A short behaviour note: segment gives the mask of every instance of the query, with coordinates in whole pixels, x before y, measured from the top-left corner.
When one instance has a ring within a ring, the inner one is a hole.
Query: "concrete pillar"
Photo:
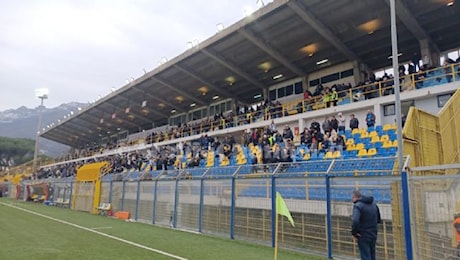
[[[371,72],[365,64],[360,63],[357,61],[353,61],[352,64],[353,64],[353,68],[354,84],[352,82],[352,85],[356,85],[356,84],[365,80],[369,77]]]
[[[383,114],[383,105],[379,104],[374,104],[374,106],[373,110],[375,117],[376,115],[376,120],[375,125],[382,125],[382,119],[384,115]]]
[[[237,103],[236,99],[232,99],[231,102],[231,108],[235,115],[239,114],[238,113],[237,108]]]
[[[305,127],[306,123],[304,118],[300,118],[298,123],[299,127],[299,132],[302,133],[302,132]]]
[[[309,86],[308,77],[306,74],[303,78],[302,76],[302,84],[303,92],[305,92],[308,88],[309,90]]]
[[[263,91],[263,100],[269,100],[269,92],[268,88],[264,88]]]
[[[432,47],[430,43],[427,39],[424,39],[419,41],[421,53],[422,64],[428,64],[435,67],[440,65],[440,53],[435,50],[437,49]]]

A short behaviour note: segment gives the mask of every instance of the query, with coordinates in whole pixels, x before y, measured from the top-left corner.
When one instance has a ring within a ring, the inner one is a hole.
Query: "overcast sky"
[[[256,0],[82,0],[75,1],[69,0],[0,0],[0,87],[2,91],[0,102],[0,111],[19,107],[23,105],[30,108],[37,107],[40,102],[35,96],[35,88],[49,88],[49,99],[45,101],[45,107],[54,107],[67,102],[75,101],[85,103],[95,100],[99,95],[103,96],[109,93],[112,87],[118,88],[126,84],[126,79],[141,77],[143,70],[152,71],[163,57],[171,59],[186,51],[188,42],[194,39],[203,41],[217,32],[216,24],[221,23],[227,27],[244,17],[245,8],[257,9]]]

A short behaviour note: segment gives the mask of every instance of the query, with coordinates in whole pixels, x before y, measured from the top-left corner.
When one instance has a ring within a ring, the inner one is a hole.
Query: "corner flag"
[[[284,200],[279,192],[276,192],[276,213],[283,216],[287,217],[292,226],[295,227],[294,222],[294,221],[289,210],[286,205]]]

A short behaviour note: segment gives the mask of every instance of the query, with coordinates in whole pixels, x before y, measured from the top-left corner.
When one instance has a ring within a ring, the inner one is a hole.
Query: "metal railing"
[[[406,244],[408,237],[405,227],[406,220],[405,203],[409,203],[408,189],[403,176],[394,171],[395,157],[378,162],[371,159],[312,161],[299,163],[282,163],[268,166],[262,165],[253,169],[254,165],[217,168],[203,168],[203,172],[172,171],[133,180],[114,181],[107,178],[101,184],[100,203],[111,203],[113,211],[129,211],[133,220],[159,225],[270,245],[274,244],[274,193],[281,192],[294,218],[296,226],[292,227],[287,220],[281,218],[280,222],[278,243],[281,247],[333,257],[359,257],[358,249],[350,234],[351,196],[353,190],[358,189],[364,194],[373,196],[380,208],[383,222],[379,227],[379,235],[377,245],[378,259],[407,259],[408,246],[413,243]],[[63,201],[72,197],[75,187],[71,179],[51,180],[49,187],[53,195],[50,199]],[[90,209],[99,205],[87,205],[92,201],[87,195],[70,199],[76,205],[84,206]],[[356,164],[357,161],[369,164]],[[414,231],[414,238],[419,238]]]

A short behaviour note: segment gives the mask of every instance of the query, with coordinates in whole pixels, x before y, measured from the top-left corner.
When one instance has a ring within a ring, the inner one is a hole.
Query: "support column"
[[[299,128],[299,133],[302,133],[305,127],[306,123],[304,118],[300,118],[298,122]]]
[[[268,88],[264,88],[263,91],[263,100],[269,100],[269,92]]]
[[[355,61],[352,62],[353,66],[353,71],[354,83],[352,83],[353,86],[360,82],[364,81],[368,76],[369,78],[369,71],[361,69],[368,66],[366,66],[364,65],[355,60]]]
[[[374,106],[373,111],[376,117],[376,120],[375,125],[383,125],[383,123],[382,119],[384,115],[382,110],[383,105],[379,104],[374,104]]]
[[[440,65],[440,54],[436,49],[431,46],[427,38],[419,41],[421,53],[422,64],[428,64],[436,67]]]
[[[235,115],[239,114],[238,113],[237,108],[238,104],[237,106],[237,101],[234,99],[232,99],[231,102],[231,108]]]
[[[304,93],[308,88],[309,91],[309,88],[308,75],[306,75],[302,77],[302,87]]]

